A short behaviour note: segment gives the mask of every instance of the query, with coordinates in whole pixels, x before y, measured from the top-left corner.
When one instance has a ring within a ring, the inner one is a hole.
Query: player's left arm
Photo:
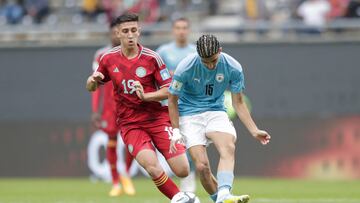
[[[233,67],[233,70],[230,77],[230,89],[232,93],[232,104],[239,118],[252,135],[252,136],[258,140],[264,145],[268,144],[271,138],[271,136],[265,131],[259,129],[252,118],[244,99],[243,91],[245,87],[244,82],[244,77],[243,70],[240,63],[239,63],[234,59],[229,57],[229,59]]]
[[[155,70],[153,74],[154,74],[155,83],[160,88],[156,91],[152,92],[144,92],[144,89],[142,85],[139,81],[135,81],[134,84],[135,90],[136,88],[136,93],[139,98],[144,101],[160,101],[164,100],[168,98],[168,88],[171,82],[172,77],[165,64],[161,58],[157,53],[153,59],[153,62]]]
[[[244,100],[244,96],[242,92],[238,92],[240,93],[232,93],[232,104],[238,116],[242,122],[252,135],[252,136],[258,140],[264,145],[268,144],[271,138],[271,137],[266,131],[262,130],[259,129],[252,118],[250,113]]]
[[[168,95],[168,87],[165,86],[154,92],[149,92],[145,93],[142,84],[138,81],[136,81],[133,83],[136,91],[137,96],[142,100],[145,101],[161,101],[167,99]]]

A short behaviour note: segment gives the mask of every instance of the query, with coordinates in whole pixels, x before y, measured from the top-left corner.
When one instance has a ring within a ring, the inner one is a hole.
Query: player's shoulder
[[[150,49],[146,47],[142,47],[141,50],[141,51],[140,55],[143,56],[150,57],[150,58],[155,60],[158,66],[160,67],[164,65],[164,63],[162,59],[158,53],[153,50]]]
[[[188,46],[191,50],[196,51],[196,45],[192,43],[189,43]]]
[[[226,67],[227,66],[230,67],[230,68],[241,72],[243,71],[242,66],[237,60],[228,54],[223,52],[221,52],[222,61]]]
[[[181,74],[191,69],[197,62],[197,61],[199,58],[197,53],[192,53],[190,54],[182,60],[180,62],[177,67],[175,71],[175,75]]]
[[[114,47],[110,49],[104,53],[103,54],[100,59],[100,61],[112,56],[115,54],[119,53],[120,51],[121,53],[121,46],[117,46],[115,47]]]
[[[110,45],[108,45],[103,47],[102,47],[96,50],[95,55],[97,57],[101,56],[108,51],[112,49]]]
[[[156,50],[156,52],[160,54],[164,53],[170,49],[171,49],[172,45],[173,47],[173,42],[170,42],[163,44],[159,46]]]

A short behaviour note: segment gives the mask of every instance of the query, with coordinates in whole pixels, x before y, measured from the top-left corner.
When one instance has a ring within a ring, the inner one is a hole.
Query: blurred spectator
[[[329,13],[329,18],[332,19],[340,18],[345,16],[347,7],[348,7],[349,1],[350,0],[329,0],[329,1],[331,8],[330,12]]]
[[[140,0],[129,9],[132,12],[138,13],[141,21],[148,24],[151,23],[157,22],[157,21],[159,18],[160,14],[160,10],[159,5],[157,0]]]
[[[303,23],[309,27],[303,30],[307,33],[321,33],[327,21],[328,16],[331,9],[329,2],[325,0],[307,0],[300,5],[297,11],[298,14],[303,20],[305,22]]]
[[[34,23],[38,24],[43,22],[44,18],[48,15],[50,11],[49,4],[48,0],[25,0],[24,3],[25,9],[27,13],[27,15],[31,17]]]
[[[0,16],[6,17],[5,18],[7,23],[10,24],[15,24],[20,23],[24,15],[24,11],[18,0],[8,0],[3,2],[0,5]]]
[[[109,22],[110,21],[120,15],[127,11],[135,12],[139,15],[140,21],[144,22],[145,23],[151,23],[156,22],[159,18],[160,14],[160,10],[159,5],[157,0],[102,0],[102,4],[104,9],[105,9]]]
[[[245,18],[252,20],[265,20],[269,19],[269,13],[266,4],[265,0],[245,0],[244,2],[244,6],[245,12],[244,10],[245,16]]]
[[[122,14],[125,10],[125,8],[123,0],[102,0],[102,6],[106,13],[108,20],[108,22],[110,22],[118,16]]]
[[[345,17],[352,18],[356,18],[360,17],[360,0],[351,0],[348,6]]]
[[[102,12],[101,6],[99,0],[82,0],[82,12],[84,16],[85,16],[90,20],[94,20],[97,16],[98,14]]]

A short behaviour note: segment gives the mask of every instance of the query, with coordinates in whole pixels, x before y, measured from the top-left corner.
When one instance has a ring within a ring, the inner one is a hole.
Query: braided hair
[[[196,43],[197,52],[201,58],[208,58],[219,52],[220,45],[217,39],[214,35],[209,35],[202,35],[198,40]]]

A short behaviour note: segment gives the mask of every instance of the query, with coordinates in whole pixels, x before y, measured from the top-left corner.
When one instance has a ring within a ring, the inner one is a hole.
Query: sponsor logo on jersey
[[[176,80],[173,80],[172,84],[171,85],[172,88],[177,91],[180,91],[182,87],[183,83]]]
[[[141,78],[145,76],[146,74],[146,69],[145,68],[140,66],[140,68],[139,66],[136,70],[136,75]]]
[[[198,78],[196,78],[192,79],[198,83],[200,83],[200,79]]]
[[[171,78],[171,76],[167,68],[166,68],[162,70],[161,69],[160,74],[163,80],[167,80],[167,79]]]
[[[216,75],[216,81],[220,83],[221,82],[224,80],[224,75],[221,73],[220,73]]]
[[[115,67],[113,71],[115,73],[119,72],[119,71],[118,67]]]

